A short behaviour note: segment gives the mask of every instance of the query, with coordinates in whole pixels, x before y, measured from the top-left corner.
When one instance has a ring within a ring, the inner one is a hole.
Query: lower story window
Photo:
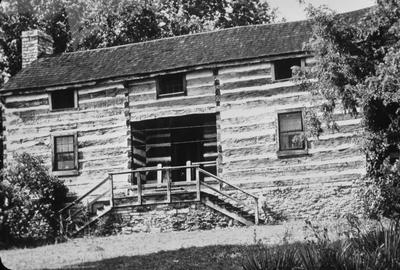
[[[57,171],[73,170],[76,169],[76,147],[75,148],[76,142],[76,137],[73,135],[66,136],[60,136],[54,137],[54,170]]]
[[[279,151],[296,150],[300,150],[305,149],[304,127],[303,126],[302,111],[297,111],[295,112],[291,112],[278,114],[279,130]]]

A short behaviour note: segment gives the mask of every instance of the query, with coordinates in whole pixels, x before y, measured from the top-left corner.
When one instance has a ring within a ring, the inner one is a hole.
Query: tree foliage
[[[89,49],[119,45],[149,40],[164,37],[174,36],[237,26],[254,24],[269,23],[275,20],[275,13],[266,2],[258,0],[254,1],[246,0],[213,0],[209,1],[191,0],[174,0],[170,1],[164,0],[143,1],[139,0],[109,1],[91,0],[82,16],[80,31],[76,43],[80,49]]]
[[[25,153],[15,157],[13,165],[8,167],[3,173],[3,179],[0,183],[0,242],[6,243],[12,241],[13,244],[35,241],[44,241],[54,239],[58,232],[58,226],[59,222],[57,213],[63,206],[66,200],[67,189],[61,180],[49,175],[48,171],[41,159]]]
[[[3,1],[0,11],[0,55],[2,56],[0,59],[0,87],[9,77],[14,75],[20,70],[22,65],[21,48],[21,35],[22,31],[37,29],[41,29],[51,35],[54,41],[54,53],[60,53],[65,51],[71,38],[68,16],[64,0],[49,1],[39,0],[19,0],[17,1]]]
[[[308,46],[315,53],[316,65],[306,71],[304,76],[308,78],[313,77],[316,81],[304,80],[311,91],[322,95],[327,99],[322,109],[329,126],[335,126],[333,112],[340,105],[347,112],[354,115],[362,114],[365,131],[365,150],[367,157],[367,177],[363,182],[364,187],[360,193],[364,200],[367,211],[372,216],[398,217],[400,213],[400,177],[398,156],[400,140],[400,32],[400,0],[377,0],[377,6],[370,9],[346,15],[337,15],[332,12],[322,8],[308,8],[314,27],[314,35]]]

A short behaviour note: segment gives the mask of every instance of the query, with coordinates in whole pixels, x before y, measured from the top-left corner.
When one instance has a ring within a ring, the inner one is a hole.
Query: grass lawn
[[[156,269],[163,270],[172,269],[176,270],[199,269],[206,269],[213,270],[222,269],[231,270],[242,269],[241,265],[243,258],[254,246],[226,245],[221,245],[217,246],[196,247],[184,248],[172,251],[162,251],[146,255],[134,256],[125,256],[85,263],[67,266],[58,269],[129,269],[152,270]]]
[[[258,242],[270,245],[280,244],[284,238],[290,242],[303,241],[307,233],[304,229],[304,222],[294,222],[278,225],[270,225],[247,227],[235,227],[203,231],[192,231],[141,233],[126,235],[116,235],[105,237],[90,237],[73,239],[64,243],[49,245],[33,248],[23,248],[4,250],[0,250],[0,256],[5,266],[11,269],[156,269],[242,269],[241,264],[246,254],[256,247]],[[334,224],[329,221],[330,227]]]

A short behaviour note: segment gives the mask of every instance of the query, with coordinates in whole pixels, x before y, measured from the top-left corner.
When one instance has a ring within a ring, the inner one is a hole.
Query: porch
[[[61,229],[64,234],[76,234],[110,212],[125,208],[131,208],[149,205],[166,205],[176,203],[202,203],[208,207],[245,225],[259,224],[260,220],[258,200],[258,197],[232,184],[202,168],[203,164],[193,164],[182,166],[148,167],[132,170],[120,172],[110,173],[109,176],[79,198],[60,211],[60,219]],[[173,172],[179,172],[179,175],[184,175],[187,181],[180,181],[174,182],[170,179],[153,183],[147,183],[143,182],[144,176],[154,173],[159,176],[158,179],[165,179],[162,175],[173,175]],[[120,185],[114,185],[118,178],[126,178],[126,176],[136,180],[131,182],[126,185],[126,192],[120,192]],[[88,202],[84,208],[79,206],[82,202],[97,192],[102,189],[100,195],[93,197]],[[80,219],[77,223],[76,218],[86,209],[89,214],[85,220]]]

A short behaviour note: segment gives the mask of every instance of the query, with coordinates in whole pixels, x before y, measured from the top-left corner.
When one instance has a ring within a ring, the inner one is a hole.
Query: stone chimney
[[[40,30],[33,30],[27,31],[22,32],[21,41],[22,39],[22,68],[24,68],[34,61],[40,57],[44,55],[51,55],[53,52],[53,40],[51,36],[45,33]]]

